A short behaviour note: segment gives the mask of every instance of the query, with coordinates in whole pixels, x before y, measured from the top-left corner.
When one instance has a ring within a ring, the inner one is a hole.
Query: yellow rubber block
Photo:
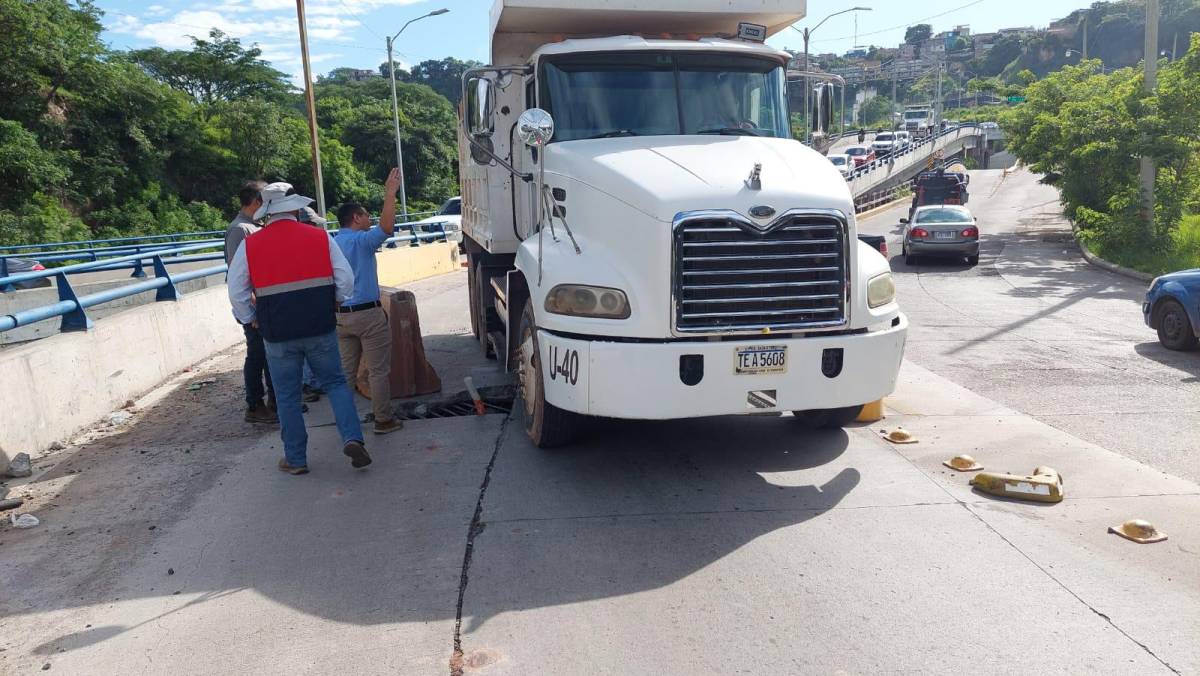
[[[1025,476],[987,472],[980,472],[968,482],[980,491],[1000,496],[1022,500],[1055,503],[1062,501],[1064,496],[1062,479],[1056,470],[1042,466],[1035,469],[1032,475]]]
[[[867,423],[876,422],[884,418],[883,399],[868,403],[862,409],[856,420],[858,422],[865,422]]]

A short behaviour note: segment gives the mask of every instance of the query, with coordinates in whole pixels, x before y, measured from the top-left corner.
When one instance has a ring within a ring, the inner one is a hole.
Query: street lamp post
[[[1159,0],[1147,0],[1144,40],[1144,93],[1153,94],[1156,84],[1158,49]],[[1154,234],[1156,168],[1152,157],[1144,153],[1140,159],[1139,173],[1145,202],[1145,226],[1147,239],[1153,238]],[[1149,138],[1144,138],[1143,147],[1149,146]]]
[[[811,140],[810,97],[810,86],[807,74],[810,68],[809,59],[809,42],[811,34],[827,20],[841,14],[857,11],[871,11],[872,8],[859,6],[850,8],[833,13],[825,17],[812,28],[799,29],[794,26],[790,27],[803,35],[804,45],[804,72],[806,73],[804,82],[805,90],[804,102],[805,108],[805,141]]]
[[[402,27],[395,35],[386,38],[387,55],[390,73],[391,89],[395,142],[396,146],[397,164],[401,171],[401,180],[400,189],[402,220],[407,223],[408,219],[406,193],[406,174],[403,169],[403,156],[399,117],[395,65],[393,54],[393,46],[396,39],[413,22],[426,18],[447,13],[448,9],[442,8],[408,21]]]

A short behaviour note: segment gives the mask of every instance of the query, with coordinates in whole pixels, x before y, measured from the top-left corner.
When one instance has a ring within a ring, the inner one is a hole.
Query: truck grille
[[[846,322],[847,228],[843,219],[831,214],[786,214],[764,230],[734,212],[721,212],[712,215],[686,216],[674,227],[674,281],[676,330],[680,332],[720,332],[815,328],[840,325]]]

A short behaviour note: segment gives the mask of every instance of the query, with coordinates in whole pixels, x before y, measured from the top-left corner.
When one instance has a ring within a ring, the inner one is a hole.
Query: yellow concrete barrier
[[[413,247],[401,245],[394,249],[383,248],[377,255],[378,277],[380,285],[386,287],[399,287],[406,283],[438,275],[460,270],[458,244],[451,242],[437,242]]]

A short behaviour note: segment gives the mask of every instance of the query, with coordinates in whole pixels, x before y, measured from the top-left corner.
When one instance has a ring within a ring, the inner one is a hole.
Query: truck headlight
[[[626,294],[618,289],[583,285],[563,284],[556,286],[547,294],[544,307],[547,312],[564,315],[616,319],[626,319],[631,315],[630,308]]]
[[[892,302],[895,298],[895,287],[892,275],[889,271],[870,278],[867,284],[867,298],[869,307],[874,308],[882,306]]]

